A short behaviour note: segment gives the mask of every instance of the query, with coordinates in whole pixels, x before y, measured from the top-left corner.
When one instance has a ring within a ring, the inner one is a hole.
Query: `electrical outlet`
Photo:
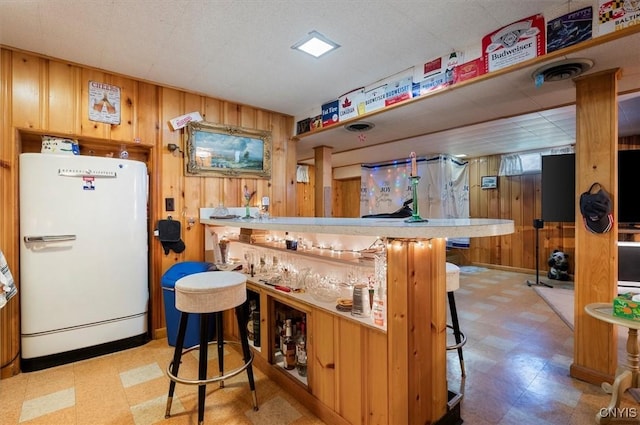
[[[175,211],[174,198],[165,198],[165,210],[169,212],[170,211]]]

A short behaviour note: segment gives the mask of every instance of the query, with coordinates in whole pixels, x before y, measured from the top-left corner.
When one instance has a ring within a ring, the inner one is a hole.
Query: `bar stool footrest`
[[[459,331],[459,332],[461,339],[460,343],[457,343],[452,345],[448,345],[446,346],[446,350],[454,350],[462,347],[466,344],[467,340],[466,336],[463,332]],[[447,328],[451,329],[455,328],[451,325],[447,324]]]
[[[203,380],[199,379],[192,379],[182,378],[174,375],[171,371],[174,362],[171,362],[168,366],[166,372],[169,379],[178,383],[188,385],[203,385],[226,380],[239,374],[247,369],[252,364],[254,356],[252,351],[250,352],[250,358],[242,365],[223,374],[215,377],[209,378]],[[184,354],[200,347],[197,345],[183,350],[182,354]],[[241,343],[236,341],[229,341],[225,340],[223,344],[237,345],[241,345]],[[210,341],[208,345],[219,343],[216,341]]]

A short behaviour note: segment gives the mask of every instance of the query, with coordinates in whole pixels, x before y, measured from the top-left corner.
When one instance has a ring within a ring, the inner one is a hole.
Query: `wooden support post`
[[[609,324],[598,320],[586,314],[584,307],[588,304],[596,302],[611,302],[617,291],[617,244],[618,232],[616,224],[609,232],[602,234],[591,233],[584,226],[579,204],[580,195],[589,189],[594,182],[598,182],[611,196],[613,203],[613,214],[617,218],[617,155],[618,123],[617,92],[618,68],[576,78],[576,200],[575,297],[574,362],[569,370],[572,377],[596,384],[614,379],[617,363],[617,347],[616,328]]]
[[[445,415],[447,406],[446,361],[446,298],[445,239],[435,239],[428,241],[392,240],[387,250],[388,260],[388,364],[389,424],[424,424],[433,423]]]
[[[332,163],[331,158],[332,148],[327,146],[319,146],[314,148],[316,173],[315,198],[315,217],[331,217],[332,199]]]

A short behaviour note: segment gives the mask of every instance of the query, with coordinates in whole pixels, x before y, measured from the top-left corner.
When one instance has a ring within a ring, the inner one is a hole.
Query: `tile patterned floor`
[[[464,424],[483,425],[489,424],[510,425],[582,425],[595,423],[595,416],[599,409],[608,405],[610,397],[599,387],[569,377],[569,368],[573,360],[573,332],[534,290],[526,285],[526,279],[533,280],[531,275],[493,270],[482,269],[473,273],[460,273],[460,287],[455,293],[460,325],[468,340],[463,349],[467,379],[461,379],[459,362],[456,351],[447,352],[449,386],[451,390],[464,393],[461,409]],[[622,404],[640,415],[640,406],[630,397],[625,397]],[[619,364],[626,362],[625,346],[619,342]],[[619,330],[619,341],[626,341],[626,331]]]
[[[447,353],[449,385],[452,391],[464,393],[461,411],[465,424],[476,425],[496,424],[503,425],[576,425],[593,424],[596,411],[608,404],[609,398],[600,387],[570,378],[567,372],[572,361],[573,337],[571,330],[525,282],[531,275],[484,269],[473,273],[461,273],[461,287],[455,293],[461,326],[468,339],[464,352],[467,377],[462,381],[456,351]],[[108,425],[195,424],[197,420],[197,390],[194,386],[177,385],[170,419],[163,418],[168,382],[164,371],[173,351],[164,340],[157,340],[137,348],[46,370],[22,374],[0,381],[0,425]],[[253,412],[245,373],[226,381],[224,390],[212,385],[207,388],[205,424],[256,425],[315,425],[324,424],[261,372],[255,370],[260,410]],[[198,360],[196,351],[185,355],[181,371],[196,373]],[[241,361],[234,349],[225,351],[225,361],[231,366]],[[623,401],[623,406],[638,410],[640,406],[629,397]],[[209,358],[215,361],[218,352],[211,350]]]
[[[177,384],[172,406],[172,418],[164,419],[168,385],[165,369],[172,356],[173,348],[168,346],[166,340],[156,340],[137,348],[71,364],[19,375],[0,381],[0,425],[22,424],[27,425],[108,425],[197,424],[197,387]],[[205,424],[257,425],[322,425],[322,422],[254,367],[254,372],[260,409],[254,412],[245,372],[225,381],[225,388],[220,389],[216,383],[207,387]],[[184,355],[179,376],[197,376],[198,354],[196,349]],[[225,348],[225,366],[232,368],[242,363],[236,350]],[[217,367],[217,349],[209,350],[210,367]]]

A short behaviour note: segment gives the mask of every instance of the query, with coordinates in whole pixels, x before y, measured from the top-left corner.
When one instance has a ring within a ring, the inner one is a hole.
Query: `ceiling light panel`
[[[306,38],[297,43],[291,47],[292,49],[299,50],[318,58],[327,53],[340,47],[341,46],[332,41],[316,31],[311,31]]]

